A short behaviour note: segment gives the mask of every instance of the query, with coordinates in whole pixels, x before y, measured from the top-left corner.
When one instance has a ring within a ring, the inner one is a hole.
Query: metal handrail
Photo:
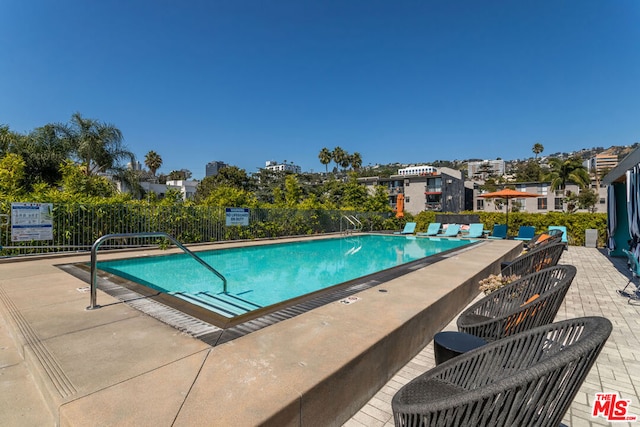
[[[185,247],[172,236],[163,232],[142,232],[138,233],[132,233],[110,234],[101,237],[96,240],[92,246],[91,251],[91,278],[90,289],[91,293],[90,300],[90,306],[86,307],[88,311],[100,307],[97,303],[97,253],[101,244],[108,240],[121,238],[140,237],[162,237],[168,239],[175,245],[193,258],[206,268],[212,272],[223,281],[223,292],[227,294],[227,281],[224,276],[194,253]]]
[[[353,227],[353,231],[357,230],[361,230],[363,226],[362,222],[356,217],[353,215],[343,215],[341,216],[340,227],[340,231],[343,232],[342,224],[343,225],[342,219],[346,219]],[[345,233],[349,231],[348,227],[345,231]]]

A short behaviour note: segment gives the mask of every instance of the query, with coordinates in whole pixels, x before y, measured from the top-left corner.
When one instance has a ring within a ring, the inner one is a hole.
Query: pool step
[[[227,293],[211,294],[207,292],[200,292],[196,294],[184,293],[175,293],[175,295],[187,301],[205,308],[227,317],[231,317],[247,313],[256,309],[261,308],[261,306],[232,294]]]

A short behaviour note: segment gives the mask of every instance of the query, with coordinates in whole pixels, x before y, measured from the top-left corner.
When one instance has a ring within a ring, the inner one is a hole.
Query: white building
[[[428,165],[418,165],[416,166],[412,166],[398,170],[398,175],[409,176],[414,175],[418,175],[435,174],[439,171],[435,167]]]
[[[271,171],[290,172],[300,174],[301,172],[301,167],[293,164],[293,163],[289,164],[285,163],[279,164],[275,161],[267,161],[265,165],[265,169]]]
[[[183,200],[193,199],[195,195],[199,181],[191,180],[169,180],[164,184],[145,182],[140,182],[140,184],[146,192],[152,192],[156,194],[161,198],[163,198],[169,189],[178,190],[182,195]]]

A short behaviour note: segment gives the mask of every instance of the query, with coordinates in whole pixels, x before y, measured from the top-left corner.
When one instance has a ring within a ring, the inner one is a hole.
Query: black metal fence
[[[100,237],[107,234],[154,232],[166,232],[184,244],[246,239],[271,238],[347,231],[354,229],[354,223],[359,224],[367,231],[382,229],[383,221],[388,215],[374,213],[334,210],[256,209],[250,209],[248,225],[227,225],[225,208],[216,207],[179,205],[165,206],[142,204],[54,204],[51,214],[53,234],[53,240],[12,241],[11,211],[0,212],[0,256],[10,256],[56,252],[68,252],[89,251],[93,243]],[[146,239],[128,239],[117,246],[139,246],[163,242],[150,242]]]

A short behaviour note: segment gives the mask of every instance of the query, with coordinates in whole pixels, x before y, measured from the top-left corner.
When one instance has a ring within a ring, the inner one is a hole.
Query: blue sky
[[[597,146],[629,145],[640,140],[640,2],[636,0],[583,0],[491,1],[263,0],[146,0],[97,1],[3,0],[0,16],[0,122],[23,134],[47,123],[67,122],[74,112],[115,125],[123,132],[126,146],[140,158],[153,149],[165,160],[160,172],[186,168],[201,180],[207,161],[220,160],[255,173],[268,160],[295,162],[306,171],[325,171],[318,159],[319,150],[339,146],[350,153],[361,152],[364,165],[380,163],[428,163],[435,160],[531,158],[533,143],[542,143],[547,154]]]

